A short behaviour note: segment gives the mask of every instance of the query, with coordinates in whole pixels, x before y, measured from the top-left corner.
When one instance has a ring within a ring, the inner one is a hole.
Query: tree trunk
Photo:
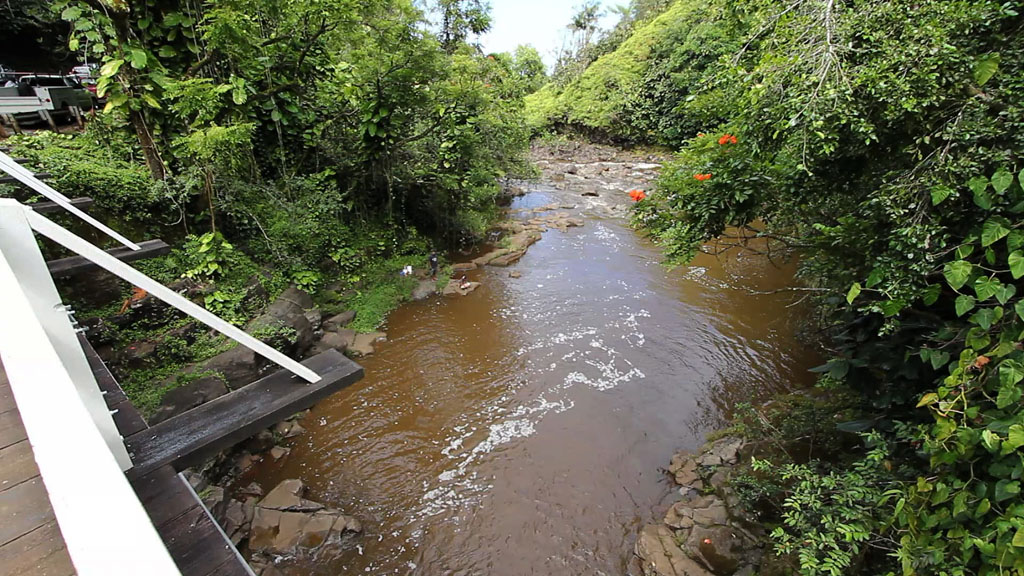
[[[148,168],[153,178],[157,180],[164,180],[166,177],[166,168],[159,154],[156,144],[148,127],[144,116],[142,112],[138,110],[129,110],[129,119],[136,133]]]

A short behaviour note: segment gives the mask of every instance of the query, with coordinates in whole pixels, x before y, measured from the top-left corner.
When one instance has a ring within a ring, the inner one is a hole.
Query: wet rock
[[[432,280],[428,279],[420,280],[420,281],[411,294],[411,300],[416,301],[423,300],[436,293],[436,283]]]
[[[567,164],[564,169],[565,174],[571,174],[575,175],[579,172],[579,167],[574,164]]]
[[[261,497],[264,495],[264,491],[260,485],[255,482],[253,482],[245,487],[237,491],[237,495],[248,496]]]
[[[334,349],[344,353],[354,342],[356,334],[353,330],[341,329],[334,332],[324,332],[322,338],[316,342],[310,352],[311,356],[321,353],[330,349]]]
[[[280,446],[274,446],[269,450],[270,455],[273,460],[279,460],[285,456],[290,453],[290,449]]]
[[[673,474],[675,482],[679,485],[696,490],[703,490],[704,484],[698,470],[698,464],[692,457],[682,454],[677,454],[673,456],[669,469],[669,473]]]
[[[323,505],[302,498],[305,488],[301,481],[292,479],[282,482],[263,499],[256,504],[252,518],[249,545],[253,551],[275,554],[290,554],[299,549],[315,549],[320,547],[333,536],[341,536],[345,531],[356,532],[361,529],[357,520],[338,511],[326,509]]]
[[[309,323],[313,330],[317,330],[321,328],[322,317],[320,309],[314,309],[306,311],[304,315]]]
[[[257,508],[268,510],[298,512],[313,512],[324,509],[323,505],[303,498],[306,488],[303,482],[297,479],[287,479],[280,483],[257,504]]]
[[[228,388],[234,390],[254,381],[260,376],[262,370],[268,366],[270,362],[244,346],[237,345],[232,348],[213,357],[198,366],[196,370],[216,372],[221,375]]]
[[[696,525],[682,547],[692,556],[699,559],[703,564],[715,574],[721,576],[731,576],[737,571],[741,564],[747,561],[753,549],[753,544],[740,531],[728,526],[721,525],[708,527]]]
[[[312,298],[305,292],[294,287],[289,287],[267,309],[265,313],[249,323],[246,330],[263,341],[296,357],[300,356],[310,349],[314,341],[313,328],[305,312],[313,307]]]
[[[189,483],[189,484],[196,493],[203,492],[209,484],[205,476],[190,469],[183,471],[182,473],[185,478]]]
[[[352,310],[349,310],[336,315],[322,322],[322,329],[326,332],[338,331],[346,326],[354,320],[356,316],[356,312]]]
[[[147,422],[151,425],[158,423],[183,413],[202,404],[227,393],[228,389],[223,379],[219,376],[214,375],[201,378],[167,392],[161,400],[161,405]]]
[[[246,441],[245,446],[246,450],[253,453],[264,453],[271,449],[275,444],[275,435],[269,430],[264,429],[257,434]]]
[[[467,282],[464,286],[460,280],[456,279],[452,279],[442,290],[442,296],[453,296],[458,295],[465,296],[477,289],[482,284],[478,282]]]
[[[664,526],[647,525],[643,528],[635,546],[635,553],[641,560],[641,566],[645,576],[713,576],[710,572],[694,561],[675,543],[674,536],[671,530]]]
[[[356,335],[351,346],[349,347],[349,351],[358,356],[366,356],[371,354],[375,351],[373,344],[378,341],[386,339],[386,334],[381,332],[373,332],[369,333]]]
[[[273,432],[277,437],[285,439],[296,437],[305,433],[307,431],[303,427],[296,422],[288,420],[278,423],[274,428]]]
[[[478,268],[477,264],[473,262],[469,262],[465,263],[461,263],[453,264],[452,267],[453,272],[464,272],[474,270]]]
[[[488,266],[507,267],[521,259],[525,255],[525,251],[518,251],[516,252],[511,252],[502,256],[500,256],[488,262]]]
[[[510,252],[510,250],[504,248],[500,248],[492,251],[484,255],[473,260],[473,263],[479,266],[483,266],[487,264],[491,261]]]
[[[225,503],[225,492],[223,488],[219,486],[210,486],[202,493],[201,498],[202,502],[205,507],[216,515],[222,508]]]
[[[521,272],[514,270],[509,272],[508,276],[511,278],[521,278],[522,274]]]
[[[599,197],[599,193],[595,191],[586,191],[581,194],[581,196],[588,197]]]

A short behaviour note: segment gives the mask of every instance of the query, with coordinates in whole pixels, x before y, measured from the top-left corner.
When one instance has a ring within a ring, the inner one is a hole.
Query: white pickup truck
[[[93,96],[76,77],[55,75],[25,75],[18,78],[15,86],[0,87],[0,114],[36,113],[42,110],[53,111],[66,110],[73,106],[85,110],[93,108],[94,104]]]

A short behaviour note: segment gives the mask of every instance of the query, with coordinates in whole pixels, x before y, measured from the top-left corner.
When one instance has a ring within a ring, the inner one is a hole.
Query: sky
[[[582,0],[490,0],[492,21],[492,29],[480,38],[480,42],[485,52],[512,52],[519,44],[529,44],[536,48],[550,69],[554,65],[556,51],[561,47],[563,38],[567,37],[568,31],[566,27],[578,7],[582,4]],[[628,0],[602,0],[601,2],[606,14],[600,22],[602,29],[608,29],[615,24],[617,17],[607,15],[608,8],[618,4],[628,4]]]

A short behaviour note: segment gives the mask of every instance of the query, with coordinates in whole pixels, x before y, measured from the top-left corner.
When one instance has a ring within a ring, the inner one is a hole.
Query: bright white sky
[[[485,52],[512,52],[519,44],[529,44],[536,48],[550,69],[554,63],[556,51],[561,47],[563,39],[568,35],[567,25],[578,7],[582,4],[582,0],[491,0],[492,29],[479,39]],[[601,4],[606,14],[600,22],[601,28],[606,30],[614,26],[618,16],[607,16],[608,8],[620,4],[628,4],[628,0],[602,0]]]

